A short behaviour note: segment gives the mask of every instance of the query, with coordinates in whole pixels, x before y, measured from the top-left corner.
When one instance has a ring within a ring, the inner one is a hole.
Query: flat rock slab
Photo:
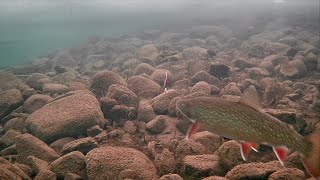
[[[80,93],[65,97],[52,102],[46,105],[29,116],[26,121],[26,126],[29,131],[40,139],[46,142],[52,142],[58,139],[65,137],[73,137],[85,134],[87,129],[95,125],[100,125],[103,120],[103,115],[98,101],[93,95]]]

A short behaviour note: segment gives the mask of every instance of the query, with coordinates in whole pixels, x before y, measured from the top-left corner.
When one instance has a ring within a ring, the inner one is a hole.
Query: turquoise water
[[[89,1],[83,0],[58,0],[54,1],[46,0],[0,0],[0,67],[16,65],[30,62],[30,60],[44,56],[59,49],[78,46],[85,43],[89,37],[94,36],[109,37],[113,37],[125,34],[132,34],[150,28],[161,28],[166,30],[166,27],[181,26],[184,24],[210,24],[211,20],[217,17],[228,18],[233,22],[241,24],[241,21],[255,20],[258,13],[273,14],[275,9],[269,9],[273,6],[269,0],[259,1],[244,1],[248,4],[241,4],[239,0],[228,0],[224,1],[212,0],[121,0],[93,0]],[[316,7],[320,3],[316,0],[310,0]],[[308,11],[309,7],[304,10]],[[289,8],[281,7],[285,9]]]

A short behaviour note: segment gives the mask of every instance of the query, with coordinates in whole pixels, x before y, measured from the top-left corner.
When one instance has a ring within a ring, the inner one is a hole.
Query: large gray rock
[[[56,152],[45,143],[31,134],[25,133],[27,134],[22,134],[16,137],[16,144],[18,155],[18,160],[23,163],[27,163],[28,161],[28,156],[33,156],[37,158],[41,159],[50,163],[51,162],[55,160],[60,157],[59,156],[57,152]]]
[[[16,89],[10,89],[12,90],[8,90],[1,92],[0,93],[0,119],[1,119],[8,115],[14,110],[23,104],[23,99],[20,91]]]
[[[118,179],[119,175],[125,171],[131,170],[135,172],[139,179],[145,180],[149,180],[157,177],[157,172],[155,167],[151,160],[147,156],[141,152],[137,150],[129,148],[119,147],[115,147],[107,146],[105,147],[97,148],[89,152],[86,156],[86,162],[87,166],[86,166],[88,178],[92,180],[111,179]]]
[[[56,140],[64,137],[73,136],[77,136],[86,133],[86,129],[98,124],[99,126],[103,120],[103,115],[98,100],[93,96],[89,94],[83,94],[79,93],[59,99],[50,103],[33,113],[27,118],[26,122],[26,126],[29,131],[36,136],[46,142],[52,142]]]

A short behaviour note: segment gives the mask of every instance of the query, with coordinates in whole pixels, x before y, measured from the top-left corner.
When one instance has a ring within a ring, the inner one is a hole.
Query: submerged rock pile
[[[287,30],[264,32],[250,36],[244,40],[236,39],[232,31],[223,27],[213,26],[200,26],[188,29],[180,33],[163,33],[149,34],[145,38],[127,37],[110,40],[104,39],[92,41],[84,47],[64,50],[42,61],[37,60],[32,64],[33,68],[13,67],[0,73],[0,179],[89,179],[93,180],[110,179],[180,180],[185,179],[204,179],[208,180],[239,179],[305,179],[310,177],[296,153],[291,153],[285,163],[286,167],[281,166],[269,147],[262,146],[259,153],[252,153],[246,162],[242,161],[238,142],[220,137],[210,132],[199,132],[190,140],[183,139],[190,124],[176,111],[176,102],[182,97],[216,96],[237,102],[244,91],[250,91],[260,96],[266,112],[293,126],[300,134],[307,135],[319,128],[320,52],[317,45],[310,41],[318,36],[308,33],[309,38],[289,35]]]

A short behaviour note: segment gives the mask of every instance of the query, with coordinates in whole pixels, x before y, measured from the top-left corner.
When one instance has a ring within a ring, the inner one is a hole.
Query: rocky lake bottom
[[[91,38],[84,46],[60,50],[40,59],[34,60],[28,65],[9,67],[1,70],[0,75],[0,180],[23,179],[49,180],[53,179],[78,180],[82,179],[99,180],[103,179],[118,180],[130,179],[137,180],[171,180],[194,179],[214,180],[259,179],[313,179],[304,167],[299,154],[295,151],[290,153],[282,166],[269,146],[261,146],[258,152],[252,152],[246,162],[242,160],[238,141],[223,138],[207,131],[201,131],[195,134],[192,139],[186,140],[185,135],[191,123],[177,111],[176,104],[179,99],[188,97],[213,96],[232,101],[238,101],[245,90],[250,90],[259,96],[266,112],[291,126],[304,137],[320,129],[320,101],[319,97],[320,79],[320,44],[319,34],[302,29],[289,27],[257,32],[251,27],[240,35],[223,26],[194,26],[179,32],[166,32],[158,30],[148,30],[134,36],[122,36],[115,38]]]

